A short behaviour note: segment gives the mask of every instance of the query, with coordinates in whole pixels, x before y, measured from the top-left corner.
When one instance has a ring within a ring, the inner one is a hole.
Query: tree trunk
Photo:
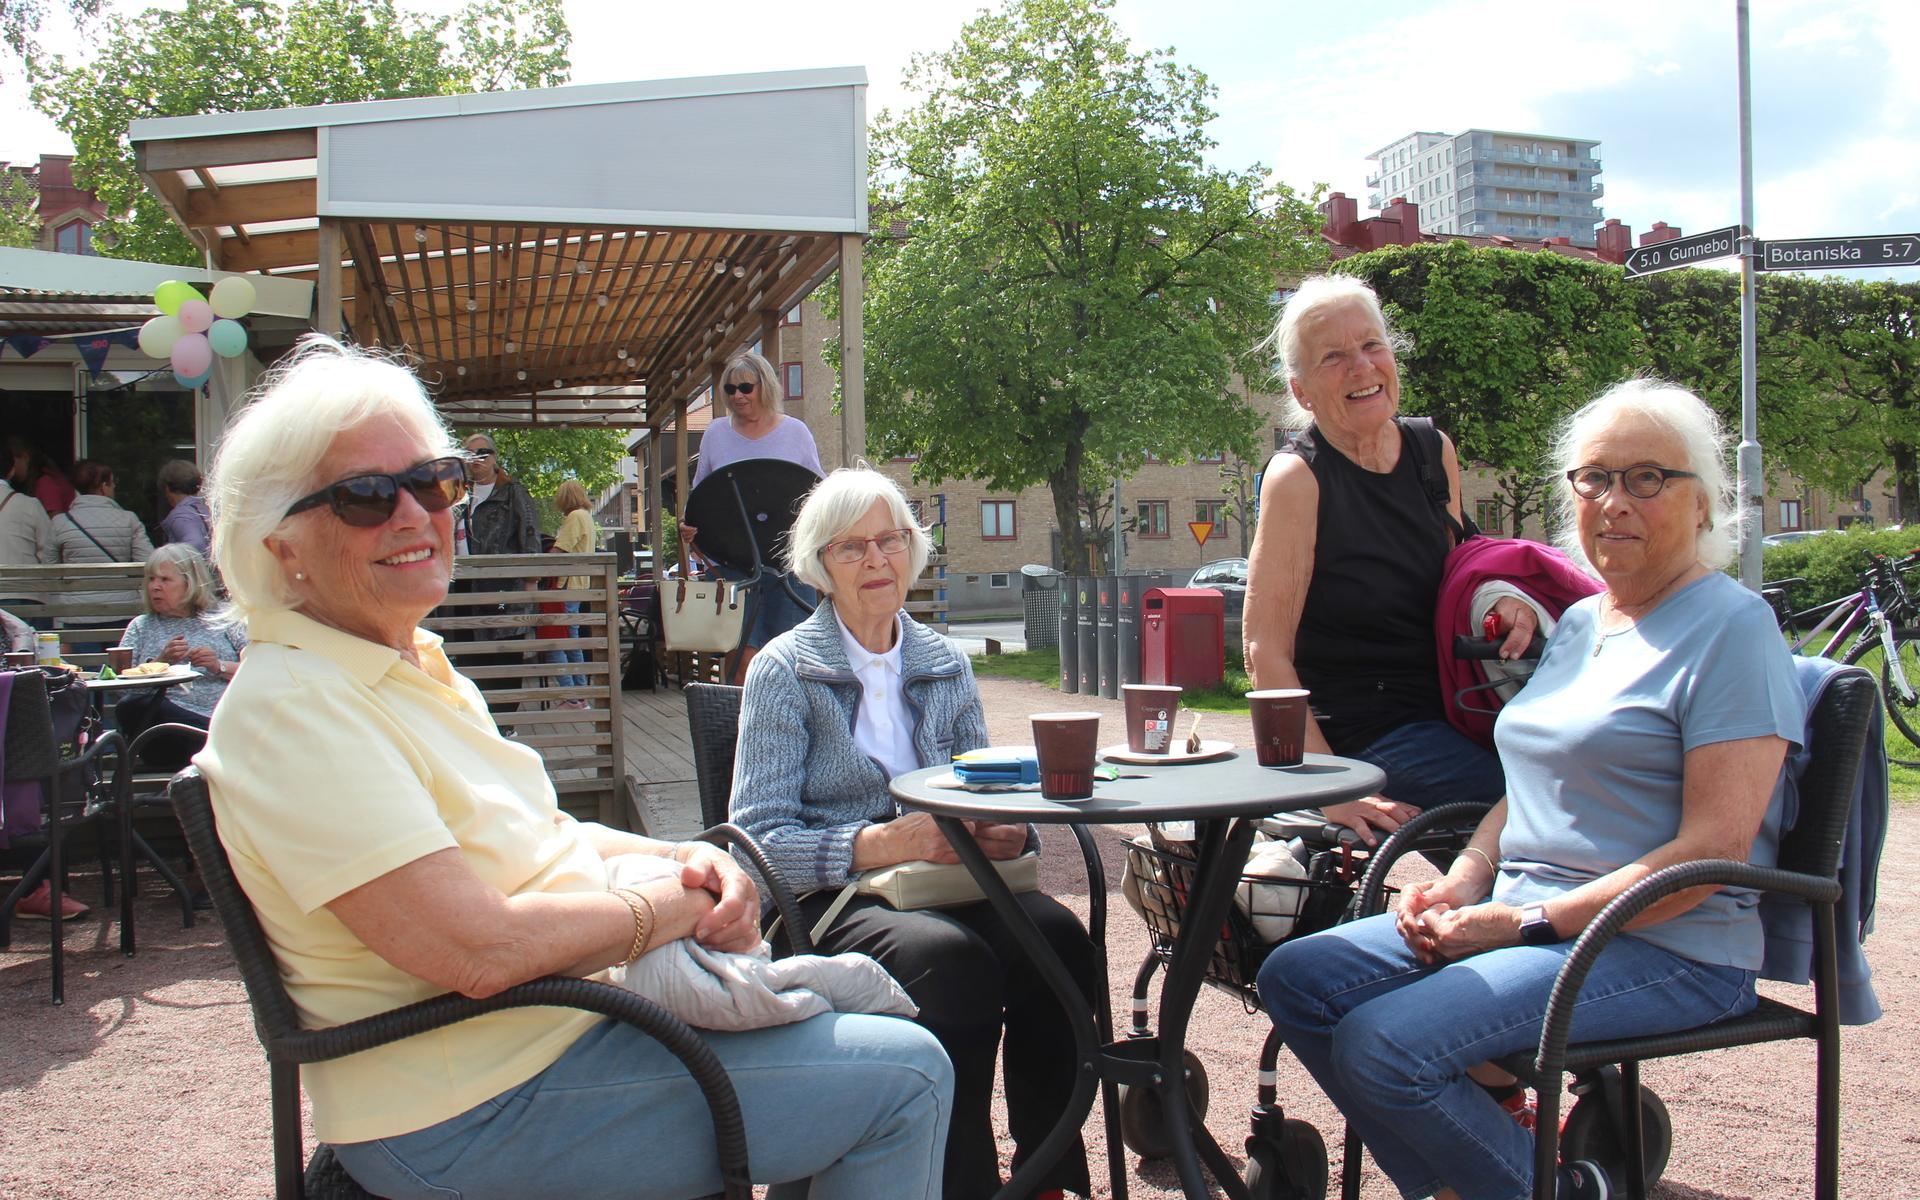
[[[1897,444],[1891,447],[1895,493],[1896,520],[1904,525],[1912,525],[1920,521],[1920,494],[1916,493],[1916,460],[1920,454],[1913,445]]]

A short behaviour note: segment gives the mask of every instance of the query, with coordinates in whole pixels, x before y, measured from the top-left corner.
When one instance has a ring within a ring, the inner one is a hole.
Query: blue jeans
[[[562,650],[556,649],[542,652],[541,662],[551,665],[564,665],[570,663],[584,663],[584,652],[579,649]],[[583,687],[587,685],[587,677],[583,674],[565,674],[553,678],[554,686],[571,687]],[[569,613],[579,613],[580,601],[565,602],[565,611]],[[579,626],[566,626],[568,638],[579,638]]]
[[[753,600],[753,625],[744,632],[743,645],[757,649],[762,648],[775,637],[791,629],[811,615],[813,608],[798,606],[782,584],[784,579],[801,598],[811,604],[818,604],[818,595],[815,589],[775,570],[771,565],[764,565],[759,583],[755,584]],[[747,579],[747,571],[716,563],[713,568],[722,578],[736,582]]]
[[[1386,773],[1387,781],[1379,793],[1392,800],[1424,809],[1461,801],[1497,802],[1505,793],[1504,776],[1498,757],[1442,720],[1411,723],[1386,732],[1353,757],[1376,765]]]
[[[1383,914],[1280,945],[1258,972],[1258,995],[1285,1043],[1354,1127],[1382,1170],[1407,1198],[1425,1197],[1449,1185],[1465,1200],[1525,1200],[1531,1191],[1533,1139],[1465,1071],[1490,1059],[1536,1047],[1552,982],[1573,945],[1503,947],[1440,966],[1421,965],[1395,931],[1393,914]],[[1575,1010],[1572,1034],[1581,1041],[1679,1030],[1743,1014],[1756,1004],[1753,971],[1698,963],[1626,935],[1607,946],[1586,981]]]
[[[683,1066],[651,1037],[611,1019],[589,1030],[554,1064],[526,1083],[434,1126],[405,1135],[334,1147],[345,1168],[365,1189],[392,1200],[518,1200],[530,1196],[685,1198],[718,1194],[721,1184],[709,1111]],[[791,1025],[739,1033],[705,1033],[705,1040],[729,1071],[746,1119],[751,1173],[756,1184],[801,1181],[792,1188],[774,1187],[769,1198],[810,1196],[817,1200],[869,1200],[874,1197],[937,1198],[950,1111],[952,1068],[932,1035],[906,1019],[829,1013]]]

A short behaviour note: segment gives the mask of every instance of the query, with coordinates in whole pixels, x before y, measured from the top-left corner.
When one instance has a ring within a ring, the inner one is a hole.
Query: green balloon
[[[191,285],[182,281],[166,281],[157,287],[154,294],[155,303],[162,313],[169,315],[177,315],[182,305],[187,301],[200,298],[199,292]]]
[[[223,358],[233,358],[244,352],[247,346],[247,336],[245,328],[236,321],[224,319],[215,320],[206,335],[213,352]]]

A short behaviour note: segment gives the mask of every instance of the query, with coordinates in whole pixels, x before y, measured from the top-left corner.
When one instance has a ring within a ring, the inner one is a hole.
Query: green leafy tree
[[[1518,534],[1528,517],[1540,513],[1547,495],[1543,470],[1552,433],[1571,411],[1606,387],[1642,368],[1642,340],[1620,268],[1550,254],[1475,247],[1455,241],[1378,250],[1342,261],[1335,269],[1362,278],[1379,294],[1390,320],[1410,343],[1399,356],[1405,411],[1433,416],[1454,438],[1464,462],[1483,462],[1496,471],[1504,530]]]
[[[1320,262],[1314,207],[1254,166],[1241,173],[1207,166],[1212,89],[1203,75],[1174,63],[1171,51],[1134,52],[1110,16],[1111,0],[1011,0],[967,24],[950,50],[916,58],[906,82],[918,101],[903,114],[881,113],[873,131],[875,225],[905,234],[874,238],[867,259],[868,420],[878,454],[917,454],[916,479],[974,478],[1007,492],[1045,483],[1050,489],[1065,562],[1086,563],[1090,538],[1104,560],[1110,544],[1112,480],[1137,468],[1149,451],[1169,462],[1223,450],[1251,458],[1258,417],[1228,386],[1233,374],[1264,378],[1268,367],[1252,353],[1269,323],[1275,279],[1309,270]]]
[[[103,6],[103,0],[58,0],[50,5],[49,0],[0,0],[0,49],[0,81],[15,60],[30,64],[38,58],[39,48],[35,37],[51,10],[57,9],[65,12],[75,22],[83,25],[98,14]]]
[[[550,87],[567,81],[570,38],[559,0],[478,0],[452,17],[427,17],[406,11],[390,0],[189,0],[180,11],[154,9],[112,18],[98,52],[84,63],[57,58],[35,66],[32,100],[75,141],[75,179],[98,195],[110,214],[97,229],[100,254],[182,264],[199,263],[199,254],[136,174],[127,129],[137,119],[466,92],[509,87]]]
[[[43,222],[37,210],[38,190],[34,178],[23,171],[12,169],[0,169],[0,247],[31,248],[38,244]]]

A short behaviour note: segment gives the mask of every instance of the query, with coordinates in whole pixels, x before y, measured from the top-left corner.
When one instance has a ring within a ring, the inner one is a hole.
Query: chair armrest
[[[623,1022],[651,1036],[683,1063],[708,1103],[728,1195],[750,1195],[746,1133],[738,1098],[724,1067],[696,1031],[643,996],[596,980],[548,976],[523,983],[481,1000],[449,993],[340,1026],[299,1032],[267,1041],[269,1061],[296,1064],[329,1061],[493,1012],[522,1007],[564,1007],[594,1012]],[[728,1163],[738,1164],[735,1173],[725,1170]]]
[[[756,839],[742,828],[732,823],[722,823],[699,833],[692,839],[720,846],[737,848],[748,857],[764,881],[788,934],[789,945],[793,954],[811,954],[814,949],[793,893],[773,865]]]
[[[85,751],[71,759],[63,759],[55,767],[55,776],[91,765],[104,754],[111,752],[117,755],[122,762],[125,758],[126,740],[119,730],[106,730],[89,744]]]
[[[1540,1078],[1554,1077],[1564,1063],[1575,1001],[1594,963],[1608,944],[1647,908],[1674,893],[1703,886],[1732,886],[1796,897],[1814,905],[1831,905],[1838,902],[1842,889],[1837,880],[1726,859],[1713,859],[1676,864],[1660,870],[1632,885],[1607,904],[1578,936],[1569,955],[1558,972],[1547,1005],[1534,1066]]]
[[[1421,848],[1422,840],[1438,828],[1465,824],[1469,819],[1477,825],[1493,805],[1479,802],[1455,802],[1424,810],[1394,832],[1372,854],[1355,901],[1355,914],[1361,917],[1375,915],[1384,910],[1386,878],[1397,861],[1409,851]]]

